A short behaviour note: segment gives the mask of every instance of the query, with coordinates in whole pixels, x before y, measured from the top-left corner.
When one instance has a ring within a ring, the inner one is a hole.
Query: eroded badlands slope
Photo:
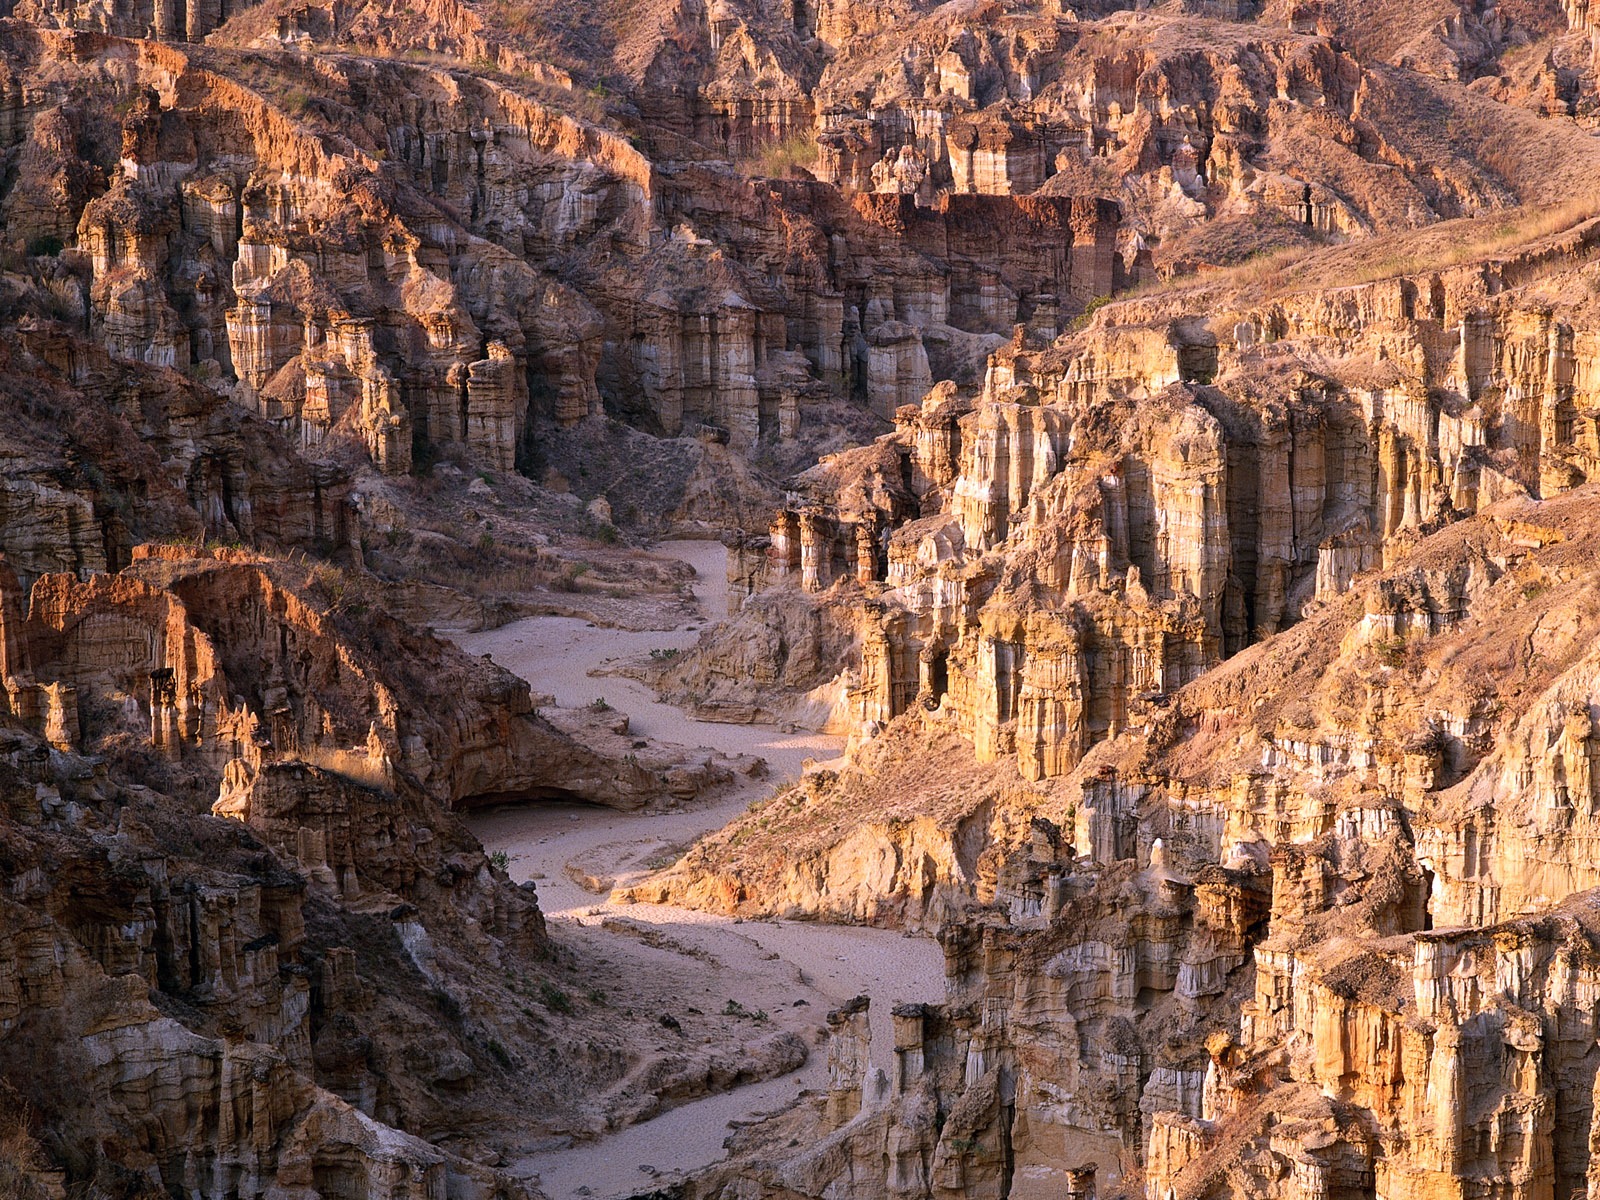
[[[1105,307],[1081,334],[996,353],[980,396],[937,390],[873,446],[840,454],[807,475],[737,576],[765,581],[755,610],[854,612],[858,662],[828,693],[861,746],[838,774],[813,776],[708,840],[638,893],[730,910],[932,927],[946,946],[949,1004],[896,1014],[897,1077],[880,1081],[842,1070],[830,1099],[780,1132],[826,1141],[793,1158],[752,1132],[742,1161],[707,1182],[705,1194],[894,1195],[1025,1195],[1142,1190],[1149,1196],[1417,1195],[1479,1186],[1527,1196],[1587,1188],[1597,1055],[1587,978],[1596,960],[1595,639],[1594,217],[1569,210],[1496,232],[1516,245],[1467,249],[1438,233],[1393,244],[1383,260],[1354,248]],[[726,651],[714,635],[669,676],[711,687]],[[861,1028],[844,1020],[831,1061],[850,1063]],[[1317,286],[1332,271],[1372,282]]]
[[[951,1002],[896,1014],[896,1078],[869,1078],[862,1011],[831,1016],[831,1092],[735,1137],[733,1160],[679,1190],[723,1196],[1557,1197],[1589,1188],[1594,1076],[1594,521],[1599,340],[1595,22],[1586,4],[1157,4],[779,2],[97,3],[0,3],[0,939],[0,1185],[33,1196],[520,1196],[501,1156],[533,1136],[593,1136],[699,1093],[795,1066],[806,1047],[687,1014],[670,1042],[624,969],[576,959],[452,814],[479,803],[575,798],[630,809],[718,789],[735,763],[624,738],[618,717],[546,714],[534,689],[427,632],[550,611],[633,628],[679,600],[682,572],[639,553],[639,538],[684,531],[728,538],[732,619],[692,652],[630,667],[700,716],[825,722],[854,739],[847,761],[779,793],[635,892],[732,912],[873,921],[942,937]]]

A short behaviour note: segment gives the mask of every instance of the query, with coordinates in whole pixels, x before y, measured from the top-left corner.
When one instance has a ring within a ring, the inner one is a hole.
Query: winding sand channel
[[[541,906],[554,930],[640,975],[682,984],[686,974],[702,985],[707,1012],[720,1008],[726,998],[770,1012],[774,1028],[800,1031],[812,1047],[811,1060],[797,1072],[690,1102],[596,1140],[543,1150],[516,1162],[513,1170],[531,1178],[554,1200],[629,1195],[719,1160],[731,1125],[788,1106],[802,1090],[826,1088],[826,1047],[814,1040],[826,1010],[862,993],[871,997],[872,1064],[888,1073],[892,1051],[891,1009],[898,1003],[943,1000],[943,956],[934,940],[857,927],[729,919],[671,906],[615,904],[579,886],[565,870],[620,879],[668,862],[700,835],[723,825],[758,796],[800,773],[805,759],[830,759],[842,749],[841,739],[809,733],[783,734],[769,726],[738,726],[695,721],[632,679],[587,674],[608,659],[693,645],[705,618],[721,613],[726,550],[717,542],[663,542],[657,549],[696,568],[694,591],[703,617],[663,630],[632,632],[597,627],[577,618],[537,617],[455,639],[470,654],[487,654],[566,707],[601,699],[630,716],[632,730],[641,736],[767,758],[771,775],[701,806],[659,814],[628,814],[586,805],[549,803],[509,806],[468,816],[468,823],[489,851],[506,851],[513,880],[537,879]],[[662,935],[655,945],[617,932],[618,923]]]

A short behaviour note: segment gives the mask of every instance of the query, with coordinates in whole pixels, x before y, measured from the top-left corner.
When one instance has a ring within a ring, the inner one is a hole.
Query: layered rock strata
[[[1600,226],[1585,218],[1543,243],[1497,262],[1261,301],[1218,288],[1219,313],[1207,320],[1178,315],[1195,299],[1114,304],[1090,329],[1043,346],[1020,335],[992,357],[984,390],[971,400],[944,384],[899,413],[896,432],[799,475],[766,540],[744,544],[739,572],[767,610],[805,607],[795,591],[855,607],[860,664],[841,678],[853,728],[863,736],[912,708],[942,708],[984,761],[1012,757],[1026,779],[1067,775],[1093,746],[1149,719],[1170,694],[1234,654],[1334,602],[1362,574],[1393,560],[1420,534],[1513,497],[1555,497],[1592,476],[1597,448],[1588,363],[1593,317],[1585,299],[1559,301],[1563,278],[1592,257]]]
[[[702,1178],[694,1195],[1055,1196],[1093,1183],[1099,1193],[1202,1197],[1415,1194],[1474,1185],[1532,1196],[1585,1189],[1590,1173],[1596,1058],[1589,1012],[1598,876],[1585,833],[1597,667],[1586,620],[1595,600],[1593,487],[1587,486],[1547,500],[1513,499],[1420,539],[1299,624],[1200,677],[1084,760],[1008,823],[981,791],[945,819],[945,845],[983,853],[946,867],[928,851],[928,828],[878,801],[869,811],[850,768],[798,799],[781,797],[674,868],[674,896],[740,910],[847,914],[843,901],[857,894],[856,920],[937,919],[947,954],[947,1004],[896,1016],[895,1072],[862,1084],[860,1105],[833,1098],[790,1116],[780,1132],[814,1146],[782,1154],[752,1132],[744,1156]],[[960,753],[926,741],[955,715],[921,712],[897,718],[876,744],[898,742],[900,762],[924,760],[919,794],[886,775],[895,803],[929,813],[939,778],[961,793]],[[909,892],[889,863],[938,881],[939,909],[905,909],[889,901]],[[780,910],[781,878],[812,881]],[[865,750],[855,770],[881,768]]]
[[[660,776],[633,763],[601,756],[550,725],[536,712],[527,683],[486,662],[473,662],[431,637],[410,631],[346,590],[358,586],[330,567],[303,576],[244,551],[214,551],[199,560],[183,549],[138,546],[134,566],[116,575],[42,577],[26,600],[13,572],[0,573],[5,683],[11,712],[65,750],[126,743],[151,749],[188,772],[201,792],[238,793],[276,761],[304,761],[383,787],[407,778],[446,808],[555,794],[633,808],[666,794]],[[726,770],[706,760],[672,785],[702,788],[728,778]],[[455,701],[448,708],[409,702],[443,685]],[[78,697],[94,696],[94,710],[86,712]]]
[[[608,60],[576,51],[578,31],[539,6],[521,22],[454,3],[412,12],[291,8],[275,3],[240,10],[24,4],[8,27],[5,89],[20,101],[3,137],[17,170],[4,202],[8,230],[39,254],[39,280],[113,358],[191,372],[204,387],[249,406],[320,460],[353,446],[388,473],[455,453],[490,471],[541,469],[541,427],[571,425],[606,409],[657,433],[723,436],[742,453],[794,441],[831,391],[886,419],[940,378],[969,378],[1016,323],[1051,338],[1089,303],[1150,274],[1153,249],[1168,267],[1229,256],[1228,246],[1363,236],[1462,212],[1555,196],[1594,159],[1571,104],[1539,115],[1460,87],[1529,36],[1581,36],[1583,14],[1530,12],[1497,27],[1470,17],[1428,38],[1475,65],[1391,80],[1325,31],[1169,15],[1136,18],[1002,4],[990,28],[911,5],[885,24],[767,4],[669,7]],[[1434,148],[1411,113],[1428,105],[1458,113],[1463,145],[1440,172],[1420,169]],[[626,82],[631,108],[586,103],[571,68]],[[409,65],[327,51],[366,44],[392,55],[408,48],[485,66]],[[1498,148],[1493,179],[1478,167],[1479,132],[1508,120],[1527,129]],[[762,157],[793,144],[814,153],[812,178],[744,178],[806,174]]]
[[[125,113],[114,132],[90,108],[87,75],[54,77],[12,134],[34,201],[12,215],[19,234],[63,242],[90,337],[116,358],[189,373],[281,429],[315,459],[353,441],[382,472],[407,472],[416,453],[458,452],[494,472],[531,466],[540,423],[573,424],[611,405],[670,437],[709,425],[742,449],[798,435],[801,408],[823,388],[839,388],[884,417],[928,386],[931,366],[971,371],[977,362],[969,335],[999,334],[1019,320],[1049,327],[1129,277],[1114,248],[1120,212],[1108,201],[986,199],[926,210],[867,201],[857,211],[822,184],[748,187],[712,169],[661,171],[622,137],[548,102],[467,73],[331,57],[313,79],[256,58],[85,34],[57,34],[14,23],[8,43],[8,86],[28,89],[47,63],[104,60]],[[53,178],[51,146],[78,154],[84,169]]]
[[[140,546],[122,572],[40,576],[27,592],[0,562],[0,852],[7,866],[0,924],[0,1071],[49,1139],[21,1173],[25,1182],[153,1196],[177,1189],[209,1200],[301,1189],[324,1196],[429,1198],[456,1193],[515,1200],[531,1190],[491,1165],[529,1136],[592,1136],[709,1091],[794,1069],[807,1047],[791,1032],[728,1033],[708,1018],[667,1048],[614,1019],[600,973],[548,939],[532,884],[514,887],[449,810],[487,802],[555,796],[631,806],[710,791],[731,776],[716,756],[628,751],[634,739],[546,723],[521,680],[399,623],[358,596],[358,584],[330,566],[295,567],[246,551]],[[636,998],[620,976],[617,1002],[660,1003]]]
[[[1464,267],[1404,272],[1334,290],[1237,278],[1164,298],[1110,304],[1086,330],[1045,346],[1021,336],[993,356],[982,394],[941,385],[874,444],[837,455],[799,478],[766,543],[745,543],[734,576],[755,612],[854,605],[860,662],[841,677],[858,740],[849,758],[733,824],[634,893],[750,915],[817,916],[937,929],[946,946],[948,1003],[897,1022],[895,1072],[861,1081],[748,1137],[732,1162],[697,1182],[703,1196],[1134,1194],[1156,1197],[1415,1195],[1473,1187],[1532,1197],[1588,1187],[1596,1059],[1587,999],[1598,886],[1585,829],[1595,725],[1593,451],[1586,363],[1595,221],[1559,214],[1517,248]]]

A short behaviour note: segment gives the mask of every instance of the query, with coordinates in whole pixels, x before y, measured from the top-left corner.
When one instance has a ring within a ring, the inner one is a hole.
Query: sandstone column
[[[800,563],[802,575],[802,586],[806,591],[817,592],[824,590],[831,581],[831,523],[817,514],[806,512],[799,515],[800,549]]]
[[[827,1014],[829,1036],[828,1057],[829,1093],[826,1109],[827,1124],[834,1128],[842,1126],[860,1112],[864,1082],[870,1059],[870,1028],[868,1014],[870,998],[858,995],[842,1007]]]

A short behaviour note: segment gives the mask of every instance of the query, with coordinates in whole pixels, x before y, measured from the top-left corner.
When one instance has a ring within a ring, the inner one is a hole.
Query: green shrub
[[[568,1014],[573,1011],[573,1006],[570,996],[564,990],[547,981],[540,984],[540,998],[545,1007],[553,1012]]]

